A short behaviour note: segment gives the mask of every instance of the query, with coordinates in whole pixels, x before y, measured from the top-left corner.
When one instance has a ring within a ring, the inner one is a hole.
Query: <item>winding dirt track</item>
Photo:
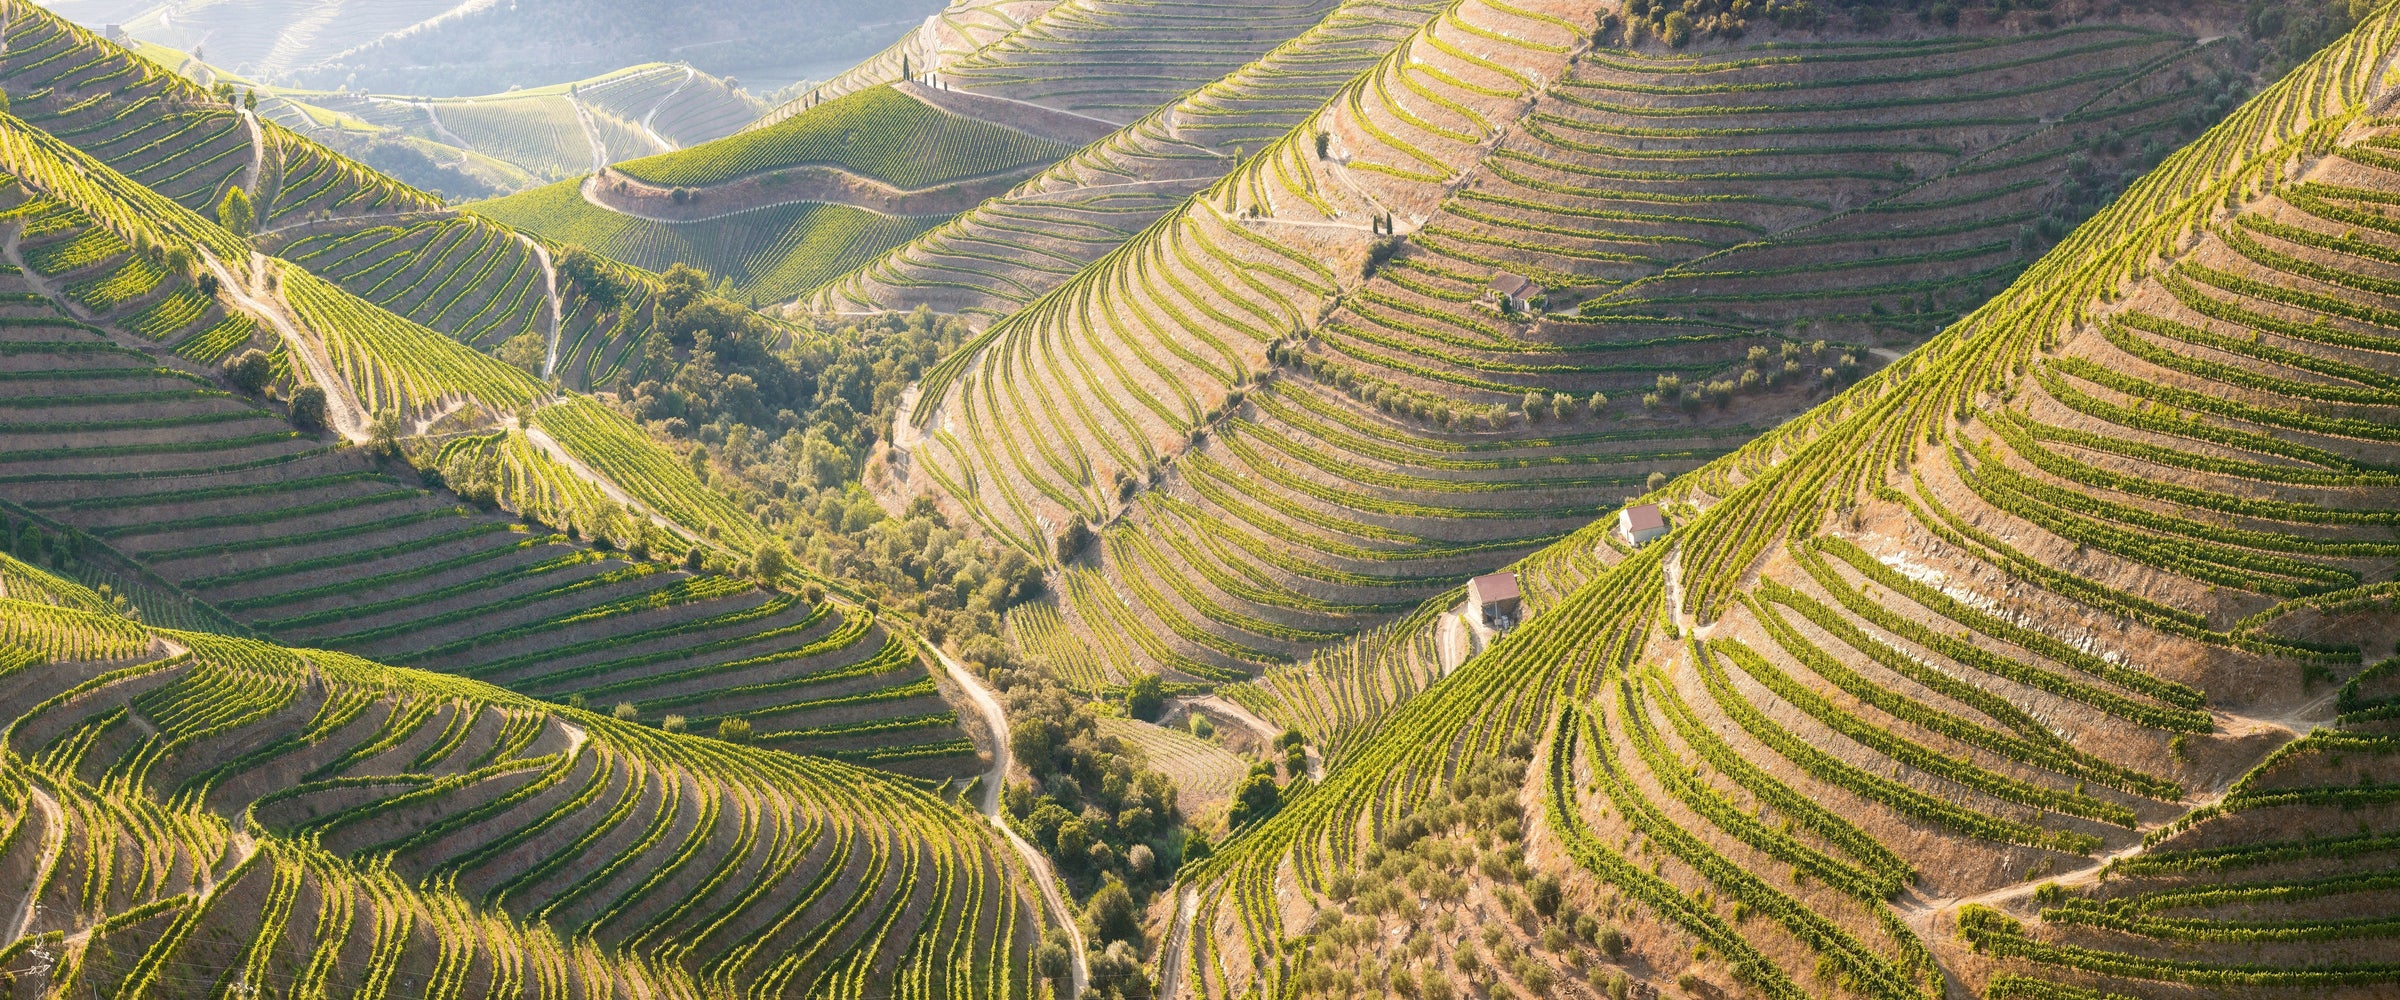
[[[957,682],[984,718],[994,737],[993,765],[984,778],[979,812],[1009,841],[1035,876],[1054,919],[1066,930],[1072,946],[1070,997],[1082,995],[1088,983],[1088,966],[1084,942],[1048,859],[1019,836],[999,815],[1000,793],[1010,767],[1010,733],[1004,711],[996,695],[981,680],[939,648],[925,644],[949,675]]]

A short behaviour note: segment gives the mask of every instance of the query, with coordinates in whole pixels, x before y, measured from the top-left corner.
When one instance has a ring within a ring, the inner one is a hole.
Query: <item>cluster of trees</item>
[[[227,380],[236,390],[249,395],[271,396],[276,375],[272,356],[254,348],[245,350],[228,359],[223,366]],[[287,402],[290,421],[300,429],[312,432],[325,430],[328,426],[328,400],[324,389],[314,385],[302,385],[293,389]]]
[[[862,480],[870,455],[892,420],[902,392],[927,368],[971,334],[962,320],[934,316],[929,310],[864,318],[828,328],[806,323],[780,325],[711,291],[709,274],[680,263],[667,270],[655,304],[658,335],[648,342],[639,380],[618,387],[622,402],[654,430],[684,444],[695,472],[782,535],[794,560],[828,576],[855,582],[874,593],[883,606],[917,617],[931,639],[999,632],[999,611],[1041,590],[1040,568],[1018,552],[971,538],[922,498],[895,517],[881,506]],[[572,247],[556,263],[562,274],[608,305],[626,292],[600,261]]]
[[[2290,69],[2348,31],[2381,4],[2376,0],[2249,0],[2245,24],[2257,45],[2260,79],[2277,80]]]
[[[1856,378],[1863,367],[1857,350],[1831,347],[1821,338],[1806,345],[1788,341],[1775,350],[1759,344],[1750,348],[1743,366],[1722,378],[1687,381],[1677,375],[1659,375],[1653,391],[1643,394],[1642,405],[1650,411],[1678,407],[1689,413],[1704,405],[1727,406],[1736,395],[1761,392],[1807,376],[1813,367],[1815,376],[1827,386],[1838,386]]]
[[[781,326],[710,291],[707,273],[680,263],[667,270],[655,307],[658,329],[666,335],[648,342],[640,380],[619,390],[639,418],[657,423],[672,436],[697,440],[709,426],[715,438],[731,437],[738,428],[761,449],[771,442],[790,450],[792,460],[750,476],[767,496],[797,497],[855,480],[905,388],[926,368],[969,336],[967,325],[954,318],[937,318],[924,308],[907,316],[885,315],[858,320],[834,329]],[[586,289],[609,287],[605,273]],[[572,277],[581,273],[570,263],[560,267]]]
[[[987,633],[966,642],[963,658],[1001,693],[1011,724],[1010,751],[1031,778],[1005,787],[1002,797],[1012,824],[1050,856],[1072,895],[1083,903],[1093,996],[1123,1000],[1149,1000],[1153,989],[1141,962],[1150,945],[1140,923],[1142,914],[1155,894],[1169,890],[1175,871],[1185,862],[1206,856],[1208,839],[1188,826],[1178,807],[1174,781],[1149,767],[1138,746],[1099,733],[1097,710],[1068,690],[1046,666],[1019,660],[1009,645]],[[1042,948],[1045,975],[1064,976],[1065,952]]]
[[[1837,13],[1861,31],[1882,31],[1904,16],[1922,26],[1956,27],[1963,21],[1997,21],[2023,12],[2036,27],[2047,28],[2057,25],[2056,0],[1628,0],[1622,17],[1603,12],[1598,17],[1594,39],[1599,44],[1635,45],[1652,38],[1678,48],[1697,38],[1738,38],[1761,21],[1789,30],[1822,27]],[[2339,19],[2345,31],[2370,0],[2313,0],[2326,11],[2298,15],[2295,20],[2318,18],[2328,22]],[[2124,7],[2170,9],[2181,6],[2170,0],[2133,0]],[[2260,7],[2288,7],[2282,0],[2252,0],[2254,20]],[[2315,43],[2320,46],[2340,32],[2336,31]]]
[[[12,525],[6,514],[0,514],[0,545],[4,545],[7,551],[23,562],[62,570],[78,563],[90,542],[89,537],[71,529],[62,533],[52,533],[30,519]]]

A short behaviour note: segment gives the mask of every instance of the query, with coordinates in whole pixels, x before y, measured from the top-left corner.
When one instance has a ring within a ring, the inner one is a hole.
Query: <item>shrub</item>
[[[717,729],[717,739],[733,743],[748,743],[752,737],[752,725],[745,719],[734,717],[720,720]]]
[[[661,723],[661,729],[666,732],[673,733],[683,733],[688,731],[688,721],[684,716],[671,714],[664,717]]]
[[[619,721],[631,722],[638,721],[640,713],[638,708],[630,702],[619,702],[612,710],[612,716]]]
[[[1194,711],[1188,718],[1187,723],[1190,732],[1197,738],[1206,739],[1213,737],[1215,730],[1213,723],[1206,715]]]

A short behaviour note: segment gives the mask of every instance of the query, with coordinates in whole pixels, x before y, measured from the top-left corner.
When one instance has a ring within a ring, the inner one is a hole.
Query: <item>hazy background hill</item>
[[[117,23],[138,38],[193,52],[230,71],[281,85],[461,96],[584,78],[647,61],[687,62],[713,75],[736,77],[761,94],[800,80],[831,75],[889,44],[892,38],[942,5],[934,0],[345,0],[66,0],[46,5],[66,17],[96,27]]]

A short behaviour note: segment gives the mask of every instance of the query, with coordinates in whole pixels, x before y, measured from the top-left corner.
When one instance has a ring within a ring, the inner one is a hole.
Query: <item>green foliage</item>
[[[1173,780],[1149,767],[1138,745],[1100,732],[1094,708],[1063,686],[1046,665],[1019,660],[1013,650],[991,635],[979,635],[962,652],[962,658],[1000,692],[1011,725],[1011,754],[1033,780],[1009,785],[1002,795],[1008,812],[1033,841],[1050,853],[1075,895],[1093,899],[1113,886],[1144,906],[1151,894],[1166,888],[1185,859],[1186,831]],[[1137,869],[1135,848],[1146,848],[1149,861]],[[1124,939],[1140,945],[1138,925]]]
[[[1073,151],[1068,144],[942,111],[889,87],[873,87],[825,102],[776,123],[681,151],[618,163],[614,169],[640,181],[662,187],[706,186],[784,168],[807,166],[836,167],[904,189],[919,189],[961,178],[998,173],[1056,160]]]
[[[256,210],[242,188],[229,186],[216,206],[216,220],[221,227],[237,236],[248,236],[258,220]]]
[[[304,385],[294,390],[289,401],[290,417],[294,425],[306,431],[320,431],[328,428],[328,405],[325,390],[317,385]]]
[[[224,365],[228,381],[239,391],[253,395],[260,393],[270,384],[274,375],[273,362],[266,353],[255,349],[249,349],[230,359]]]
[[[1128,685],[1125,698],[1127,713],[1134,718],[1145,721],[1155,721],[1163,706],[1165,695],[1163,681],[1157,674],[1145,673],[1134,678]]]

